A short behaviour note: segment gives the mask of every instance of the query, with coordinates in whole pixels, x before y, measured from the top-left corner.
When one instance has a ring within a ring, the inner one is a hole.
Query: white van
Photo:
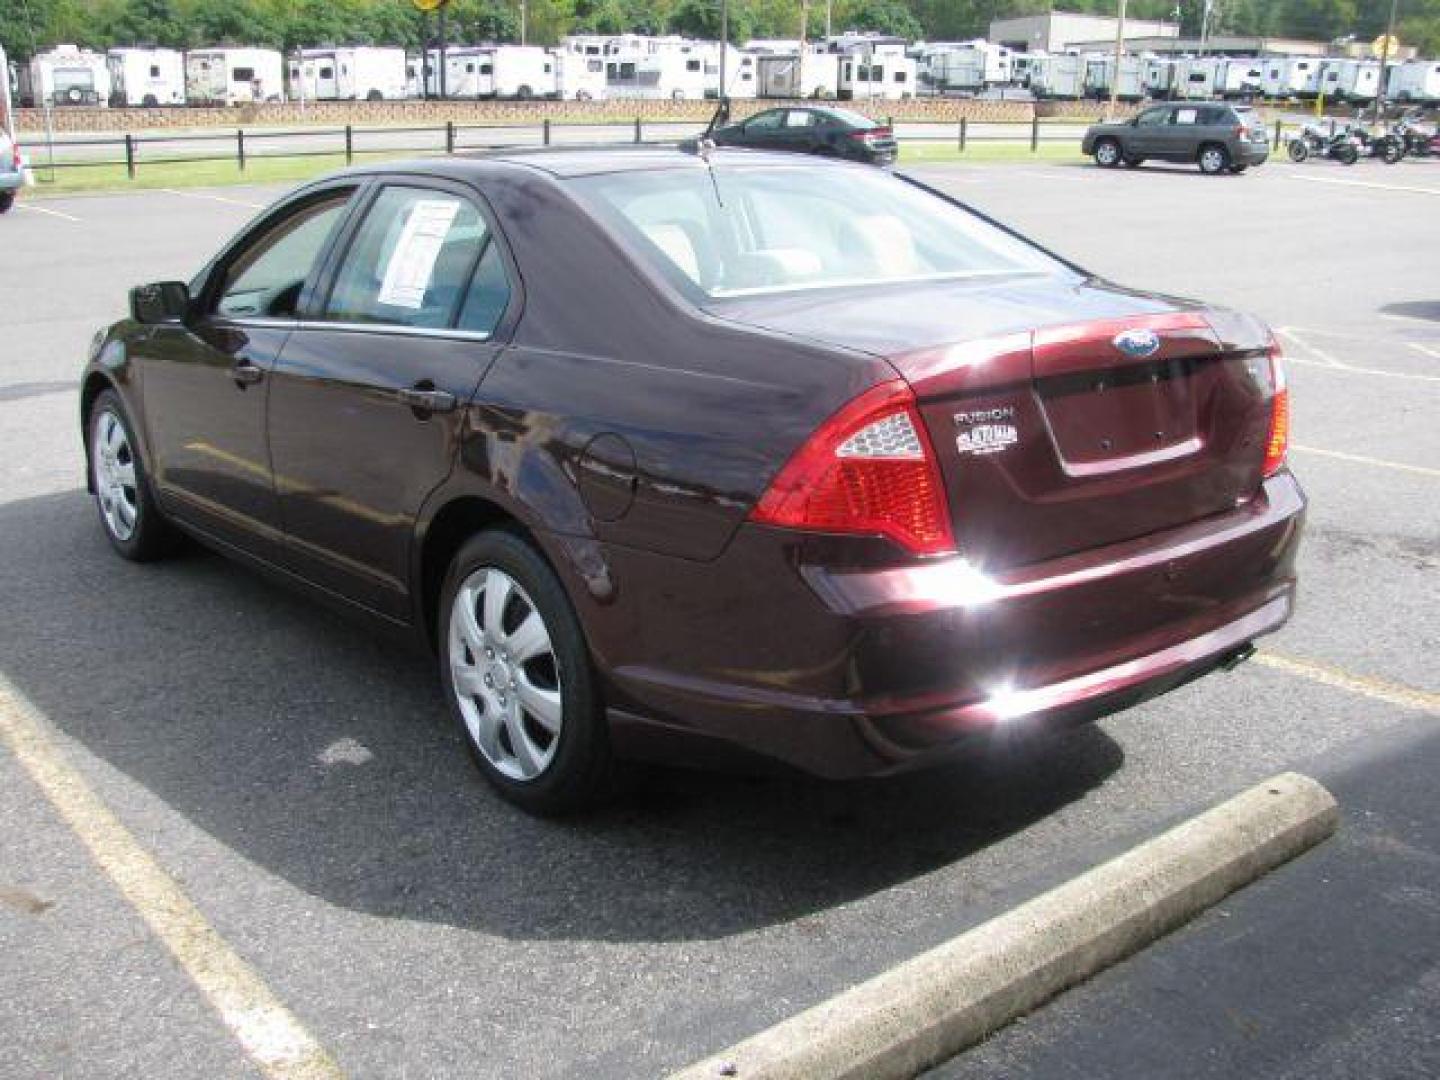
[[[284,101],[284,64],[280,53],[274,50],[253,48],[212,48],[192,51],[186,54],[186,92],[190,105],[230,105]]]
[[[169,48],[111,48],[106,55],[111,79],[111,104],[117,107],[183,106],[186,102],[184,56],[178,51]]]
[[[361,46],[353,47],[303,49],[288,64],[290,95],[292,99],[316,101],[364,100],[368,101],[403,100],[409,95],[407,63],[403,49]]]

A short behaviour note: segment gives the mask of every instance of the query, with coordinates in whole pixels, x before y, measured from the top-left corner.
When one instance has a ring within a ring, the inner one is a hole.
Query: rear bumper
[[[703,747],[739,748],[829,777],[847,777],[895,771],[961,751],[976,739],[1020,723],[1030,726],[1091,719],[1155,695],[1205,672],[1289,619],[1295,591],[1294,563],[1304,516],[1305,498],[1292,476],[1282,471],[1251,501],[1229,513],[1138,540],[988,577],[958,558],[917,567],[843,571],[805,562],[785,531],[746,527],[718,563],[699,566],[693,593],[677,578],[666,588],[633,590],[633,598],[653,591],[670,610],[621,616],[631,635],[601,660],[612,687],[612,725],[620,751],[638,756],[693,756]],[[664,627],[663,640],[646,641],[650,620]]]
[[[0,172],[0,191],[14,191],[24,186],[24,176],[23,172],[10,172]]]
[[[1268,159],[1270,151],[1268,145],[1247,143],[1242,145],[1237,155],[1238,163],[1250,166],[1257,166],[1265,163]]]

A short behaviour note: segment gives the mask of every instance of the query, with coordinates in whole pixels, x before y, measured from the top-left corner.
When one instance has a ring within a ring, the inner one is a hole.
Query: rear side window
[[[479,273],[487,249],[494,249],[488,226],[476,207],[464,198],[428,189],[389,185],[374,200],[343,259],[322,317],[330,321],[435,329],[451,328],[461,315],[471,323],[464,328],[491,331],[509,299],[504,267],[493,258],[484,274]],[[483,296],[471,296],[475,286],[480,286]],[[489,325],[483,325],[489,311],[494,313]]]

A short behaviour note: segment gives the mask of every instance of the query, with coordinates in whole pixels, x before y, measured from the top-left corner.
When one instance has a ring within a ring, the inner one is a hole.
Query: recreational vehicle
[[[903,46],[867,44],[841,56],[838,86],[840,98],[856,100],[899,100],[915,96],[917,61],[906,56]]]
[[[1208,100],[1216,96],[1218,89],[1217,81],[1226,63],[1225,59],[1210,57],[1187,57],[1179,60],[1176,65],[1172,96],[1181,100]]]
[[[105,56],[70,44],[63,44],[38,55],[18,71],[19,93],[22,105],[67,107],[108,105],[111,91],[110,70]]]
[[[556,67],[556,93],[561,99],[578,101],[601,100],[607,96],[606,91],[605,62],[599,53],[590,54],[567,47],[553,51]]]
[[[1143,64],[1143,79],[1146,95],[1154,99],[1168,99],[1173,96],[1177,63],[1174,59],[1158,57],[1146,57]]]
[[[708,96],[712,87],[718,90],[718,47],[691,41],[679,47],[661,49],[647,54],[612,55],[606,62],[607,94],[613,98],[636,99],[699,100]],[[713,71],[707,78],[707,60],[712,61]]]
[[[1320,87],[1320,60],[1315,58],[1276,57],[1265,60],[1262,87],[1263,96],[1270,99],[1313,98],[1318,95]]]
[[[832,53],[808,51],[786,55],[762,55],[755,57],[758,82],[758,97],[788,99],[824,99],[837,97],[839,92],[839,57]]]
[[[446,74],[445,93],[449,99],[508,98],[526,100],[555,97],[557,90],[557,60],[553,54],[540,47],[500,45],[496,46],[461,46],[447,49],[445,67]],[[438,82],[439,56],[437,50],[431,50],[428,85],[432,96],[440,93]]]
[[[1215,90],[1216,94],[1227,99],[1248,101],[1261,95],[1263,87],[1264,67],[1263,61],[1255,58],[1233,58],[1223,62],[1217,71]]]
[[[1086,62],[1085,89],[1087,96],[1100,100],[1109,99],[1115,79],[1116,61],[1114,55],[1106,57],[1087,57]],[[1118,85],[1115,95],[1119,101],[1136,102],[1145,98],[1144,63],[1141,57],[1128,55],[1120,57]]]
[[[1048,57],[1044,63],[1032,67],[1031,90],[1037,98],[1077,99],[1083,96],[1087,62],[1081,56],[1073,54],[1061,54]]]
[[[1371,61],[1348,59],[1329,59],[1322,62],[1320,74],[1319,91],[1327,101],[1354,102],[1366,102],[1374,100],[1379,90],[1381,66],[1378,61]]]
[[[184,57],[178,50],[154,48],[115,48],[108,51],[107,58],[111,81],[110,103],[117,107],[154,107],[164,105],[178,106],[186,104]]]
[[[186,54],[186,91],[189,102],[194,105],[232,105],[284,101],[284,64],[280,53],[276,50],[253,48],[212,48],[192,51]]]
[[[1400,65],[1391,72],[1389,80],[1389,95],[1396,101],[1434,104],[1440,101],[1440,61],[1433,60],[1412,60]]]
[[[356,47],[302,49],[288,64],[290,95],[292,99],[317,101],[366,100],[370,101],[401,100],[409,96],[407,61],[402,48]]]

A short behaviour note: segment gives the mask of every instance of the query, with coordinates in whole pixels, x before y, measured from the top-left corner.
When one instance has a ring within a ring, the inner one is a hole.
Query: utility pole
[[[527,44],[527,0],[520,0],[519,5],[519,33],[520,39],[519,43],[522,47]]]
[[[1126,13],[1126,0],[1118,0],[1117,25],[1111,80],[1108,119],[1114,120],[1117,111],[1121,61],[1123,53]]]
[[[1392,0],[1386,32],[1382,43],[1380,61],[1379,78],[1376,101],[1376,123],[1382,123],[1386,104],[1385,97],[1387,81],[1387,65],[1391,43],[1394,39],[1394,32],[1398,9],[1398,0]]]
[[[439,99],[444,100],[448,99],[447,78],[447,30],[446,7],[442,5],[438,11],[437,16],[439,43],[439,66],[438,79]]]
[[[727,56],[729,24],[728,19],[728,0],[721,0],[721,30],[719,72],[719,84],[718,99],[723,102],[727,98],[726,63]]]
[[[828,40],[832,35],[832,14],[833,0],[826,0],[825,7],[825,36]]]
[[[805,97],[804,66],[810,0],[801,0],[800,9],[799,44],[799,50],[796,61],[796,80],[797,94],[801,97]]]

